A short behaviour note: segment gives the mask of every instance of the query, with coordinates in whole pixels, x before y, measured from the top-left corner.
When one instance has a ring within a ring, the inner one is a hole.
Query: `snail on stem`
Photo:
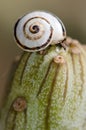
[[[36,51],[40,51],[44,49],[50,45],[51,44],[58,44],[60,43],[64,48],[64,44],[63,43],[66,38],[66,31],[64,25],[60,19],[49,13],[40,11],[35,11],[33,12],[32,12],[24,16],[17,21],[15,25],[14,32],[15,38],[17,42],[17,43],[19,46],[20,47],[25,51],[32,52]]]
[[[8,90],[10,90],[7,99],[5,95],[6,103],[2,109],[0,116],[0,130],[86,130],[86,52],[83,48],[79,41],[67,37],[66,41],[64,41],[66,37],[66,33],[65,28],[62,22],[57,18],[46,12],[37,11],[29,14],[19,19],[15,26],[15,30],[14,31],[16,40],[18,44],[23,50],[31,52],[38,51],[40,53],[23,53],[15,73]],[[59,48],[59,44],[63,46],[63,45],[69,45],[68,47],[64,52],[63,48]],[[54,46],[47,47],[51,44],[54,44]],[[45,55],[39,55],[43,53]]]

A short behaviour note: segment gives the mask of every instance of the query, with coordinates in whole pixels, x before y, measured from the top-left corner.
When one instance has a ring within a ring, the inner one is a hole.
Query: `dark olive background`
[[[86,0],[0,0],[0,92],[3,94],[6,88],[6,80],[9,74],[9,71],[11,67],[11,65],[17,54],[18,56],[22,51],[15,43],[13,35],[13,30],[15,22],[19,17],[31,11],[36,10],[44,10],[49,11],[57,15],[62,20],[66,27],[67,31],[67,35],[77,39],[83,43],[85,43],[86,41],[86,35],[85,37],[86,31]],[[2,100],[2,98],[1,93],[0,95],[0,104]]]

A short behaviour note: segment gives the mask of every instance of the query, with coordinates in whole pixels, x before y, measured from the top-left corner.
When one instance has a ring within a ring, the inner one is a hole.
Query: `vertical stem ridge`
[[[47,77],[52,64],[52,61],[51,61],[48,67],[47,71],[45,75],[39,88],[39,91],[38,91],[37,95],[38,97],[41,92],[43,86]]]
[[[66,96],[67,94],[68,82],[68,68],[67,63],[65,63],[66,67],[66,80],[64,88],[63,99],[65,103]]]
[[[9,110],[5,123],[6,121],[6,130],[10,130],[9,129],[8,123],[10,125],[11,129],[12,130],[16,129],[15,128],[15,124],[16,116],[17,113],[12,109],[11,111],[11,109]],[[9,118],[10,116],[11,118],[11,114],[13,114],[13,118],[10,120]],[[9,119],[10,121],[9,123]]]
[[[32,53],[30,53],[27,57],[27,58],[24,65],[20,78],[20,85],[21,85],[24,72],[28,61]]]
[[[84,72],[83,67],[82,58],[80,54],[79,55],[79,60],[81,67],[81,74],[80,75],[82,83],[81,86],[81,90],[79,91],[79,95],[82,96],[83,87],[84,85],[84,81],[83,77],[84,73],[83,70]]]
[[[24,130],[26,130],[27,118],[27,110],[26,108],[24,112],[25,116],[25,121],[24,124],[25,122],[25,126]]]
[[[51,89],[49,93],[48,100],[48,104],[46,110],[46,115],[45,122],[46,130],[50,129],[49,128],[49,124],[48,126],[49,123],[48,121],[49,119],[49,112],[51,103],[51,99],[54,87],[55,86],[56,78],[57,77],[60,65],[58,64],[57,63],[55,74],[52,82]]]
[[[84,69],[83,71],[83,66],[81,58],[81,54],[78,54],[80,67],[81,71],[80,69],[81,72],[80,77],[82,83],[81,84],[81,90],[79,90],[79,95],[80,97],[83,89],[84,80],[83,79],[83,73]],[[74,55],[75,54],[72,54],[71,56],[72,58],[73,66],[73,70],[74,76],[76,71],[75,68]],[[77,69],[77,71],[78,71],[78,70]],[[75,80],[75,82],[76,82],[76,81]]]

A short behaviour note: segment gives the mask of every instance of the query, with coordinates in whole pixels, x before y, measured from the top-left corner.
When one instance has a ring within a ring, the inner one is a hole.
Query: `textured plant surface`
[[[17,69],[15,73],[10,91],[7,99],[6,104],[3,108],[2,111],[0,123],[1,123],[1,128],[0,130],[86,130],[86,125],[85,127],[86,119],[86,54],[79,42],[70,38],[68,38],[66,42],[70,46],[65,50],[63,50],[65,49],[54,46],[50,46],[47,50],[40,52],[28,53],[24,53],[21,59]]]

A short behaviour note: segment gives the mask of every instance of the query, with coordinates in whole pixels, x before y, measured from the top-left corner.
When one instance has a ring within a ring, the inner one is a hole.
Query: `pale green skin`
[[[86,130],[85,122],[86,114],[86,56],[84,51],[81,47],[81,53],[79,54],[75,54],[71,53],[68,51],[63,51],[63,49],[59,50],[61,51],[56,51],[58,47],[54,46],[49,48],[47,51],[48,51],[45,55],[41,55],[41,54],[37,52],[31,53],[24,53],[19,64],[14,76],[10,92],[5,106],[2,111],[1,121],[1,128],[0,130]],[[27,107],[26,110],[20,112],[16,112],[12,107],[13,101],[18,97],[24,97],[27,103]],[[62,55],[67,63],[62,64],[58,64],[53,61],[53,58],[58,55]]]

